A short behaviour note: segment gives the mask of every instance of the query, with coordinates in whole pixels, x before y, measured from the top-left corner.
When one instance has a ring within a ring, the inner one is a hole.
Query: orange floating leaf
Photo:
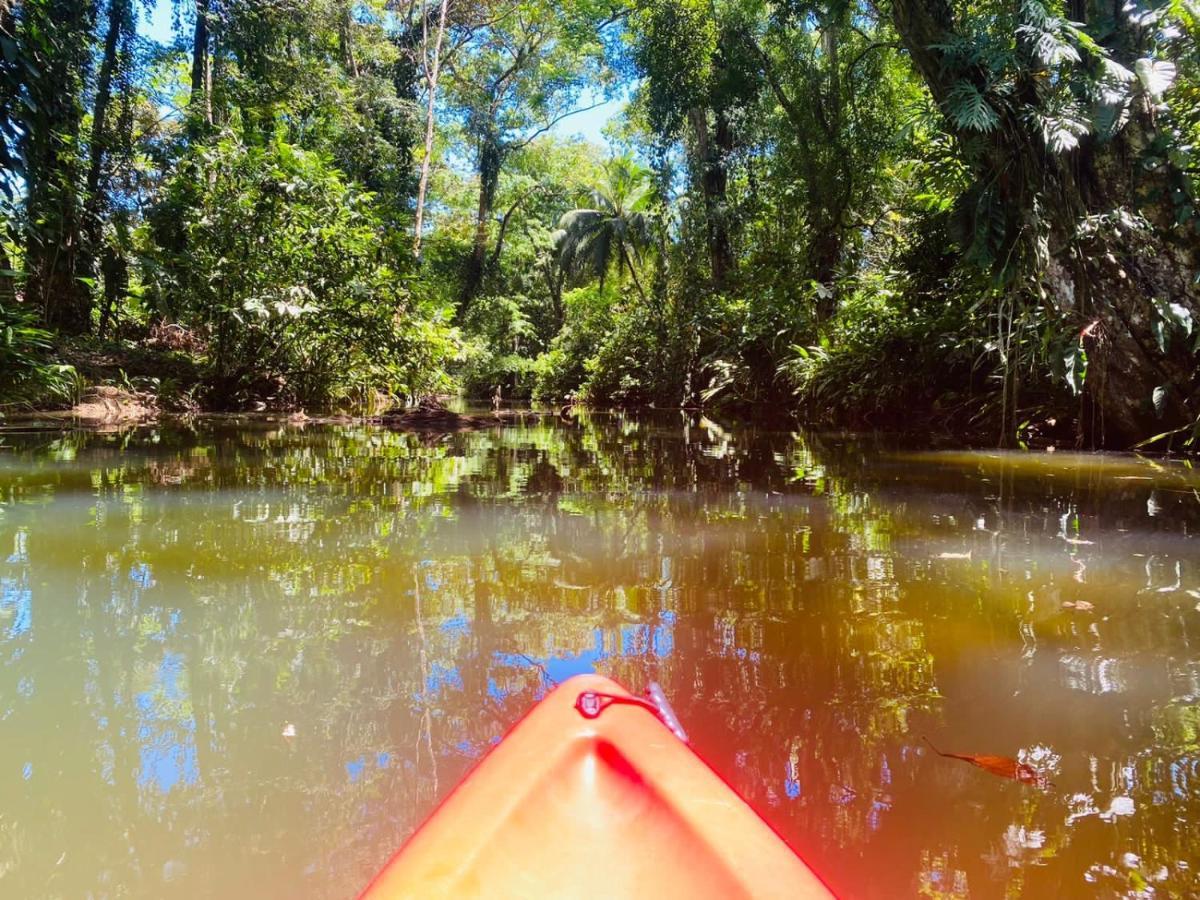
[[[967,754],[950,753],[941,751],[925,736],[924,741],[940,756],[963,761],[971,764],[999,777],[1012,779],[1041,788],[1052,784],[1044,776],[1031,766],[1011,757],[995,755]]]

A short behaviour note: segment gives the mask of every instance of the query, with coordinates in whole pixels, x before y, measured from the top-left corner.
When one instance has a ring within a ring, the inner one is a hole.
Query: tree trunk
[[[976,168],[976,183],[994,185],[1011,235],[1026,225],[1034,191],[1053,199],[1039,215],[1049,218],[1047,271],[1031,273],[1049,295],[1065,329],[1076,335],[1090,358],[1084,390],[1091,403],[1084,440],[1096,446],[1126,447],[1151,435],[1187,424],[1200,413],[1194,357],[1181,343],[1161,349],[1155,334],[1155,300],[1182,305],[1200,322],[1200,299],[1190,277],[1200,262],[1200,240],[1175,228],[1168,187],[1169,166],[1148,170],[1132,163],[1154,136],[1154,124],[1148,113],[1135,113],[1122,132],[1104,144],[1085,137],[1078,149],[1062,156],[1043,151],[1029,127],[1012,116],[983,138],[976,134],[962,136],[989,142]],[[945,0],[892,0],[893,22],[903,43],[936,101],[943,103],[956,76],[944,66],[936,46],[950,44],[956,36],[952,12]],[[1093,229],[1090,238],[1077,237],[1077,225],[1086,216],[1100,217],[1120,208],[1142,213],[1152,226],[1143,232],[1117,225]],[[1159,386],[1166,390],[1157,410],[1152,398]],[[1130,69],[1134,60],[1120,59]]]
[[[460,304],[460,313],[464,313],[477,296],[482,286],[488,250],[491,219],[503,158],[503,151],[497,139],[484,138],[480,148],[478,166],[480,186],[476,226],[471,255],[467,262]]]
[[[348,5],[344,12],[340,32],[340,41],[344,64],[347,72],[354,78],[359,78],[359,71],[354,51],[352,10]]]
[[[81,245],[80,172],[78,147],[83,117],[82,96],[90,59],[90,41],[95,21],[95,1],[51,0],[47,3],[27,6],[22,28],[43,36],[30,44],[42,44],[53,49],[34,58],[35,74],[29,77],[29,95],[35,106],[21,141],[26,167],[26,217],[29,224],[26,237],[27,301],[40,311],[43,324],[76,335],[90,328],[91,294],[79,280],[78,259]]]
[[[17,42],[18,25],[15,14],[16,8],[12,0],[0,0],[0,39],[16,47],[16,52],[10,57],[0,52],[0,172],[5,173],[0,180],[0,193],[7,199],[11,199],[13,176],[20,175],[22,166],[18,155],[14,154],[15,148],[10,146],[9,140],[16,132],[21,116],[15,101],[16,94],[20,91],[24,73],[20,69],[25,59],[25,52]]]
[[[7,274],[13,270],[11,260],[3,243],[3,236],[0,236],[0,307],[11,306],[16,303],[16,287],[15,276]]]
[[[104,249],[101,261],[101,272],[103,283],[102,301],[98,326],[98,332],[101,337],[108,336],[110,328],[119,325],[119,309],[121,300],[127,295],[129,287],[129,270],[128,261],[125,255],[125,248],[129,246],[128,223],[128,213],[120,210],[115,219],[116,240]]]
[[[418,189],[414,230],[413,257],[420,262],[424,226],[423,215],[430,174],[436,123],[436,97],[441,65],[441,50],[444,37],[449,0],[441,0],[437,30],[432,57],[427,54],[428,38],[427,13],[423,19],[422,34],[422,68],[426,69],[428,97],[425,128],[424,155],[422,159]]]
[[[695,108],[688,113],[695,139],[697,152],[702,168],[701,185],[706,215],[707,241],[709,249],[712,283],[719,290],[723,288],[733,267],[733,252],[728,229],[727,192],[728,177],[726,163],[727,154],[733,149],[733,134],[726,115],[719,109],[715,115],[715,129],[710,133],[707,110]]]
[[[117,60],[118,48],[131,23],[130,0],[109,0],[108,26],[97,83],[93,112],[92,130],[89,146],[89,160],[84,204],[82,253],[79,266],[81,273],[95,277],[97,273],[97,261],[102,257],[103,225],[103,208],[107,185],[102,183],[110,142],[108,115],[112,94],[112,82]]]
[[[809,258],[813,280],[820,284],[822,288],[817,297],[816,308],[818,322],[827,322],[837,313],[837,298],[834,288],[838,265],[841,260],[843,242],[841,229],[837,224],[826,227],[817,226],[808,247]]]
[[[201,125],[210,130],[214,124],[212,98],[212,73],[210,29],[211,0],[195,0],[196,20],[193,38],[193,46],[191,80],[191,92],[189,107],[193,136],[201,132]]]

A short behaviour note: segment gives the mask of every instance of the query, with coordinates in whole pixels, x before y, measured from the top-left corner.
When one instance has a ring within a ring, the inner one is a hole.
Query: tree
[[[464,272],[459,306],[465,312],[482,287],[497,189],[504,166],[511,156],[561,121],[597,103],[584,101],[585,92],[593,92],[606,81],[604,56],[592,10],[584,3],[549,4],[541,1],[513,5],[474,34],[469,55],[453,67],[451,103],[474,153],[479,184],[474,237]]]
[[[108,0],[107,26],[97,81],[88,145],[88,162],[83,205],[83,236],[79,267],[95,283],[103,275],[105,300],[101,309],[100,331],[105,331],[122,281],[123,263],[112,259],[104,247],[104,215],[108,197],[111,152],[121,142],[111,121],[110,108],[112,104],[114,79],[118,78],[130,89],[128,72],[118,72],[121,67],[128,69],[132,57],[131,44],[135,36],[135,20],[132,0]]]
[[[760,139],[781,141],[777,154],[781,176],[797,189],[787,193],[787,200],[803,217],[803,281],[819,284],[815,304],[818,321],[827,322],[837,310],[837,277],[840,271],[853,271],[856,261],[846,247],[887,207],[893,175],[885,171],[906,145],[901,111],[915,102],[918,92],[896,51],[898,47],[886,25],[848,3],[784,3],[769,16],[743,17],[737,35],[740,49],[760,71],[766,90],[758,103],[783,117],[781,122],[768,122]],[[765,178],[776,181],[770,171]]]
[[[424,221],[424,208],[434,147],[436,120],[436,98],[443,59],[442,49],[446,28],[450,0],[439,0],[437,21],[432,46],[430,42],[430,23],[427,5],[422,4],[422,15],[420,57],[420,69],[425,80],[427,93],[424,149],[421,164],[413,233],[413,256],[420,261]]]
[[[653,194],[648,172],[628,157],[617,157],[604,165],[605,180],[592,193],[593,207],[572,210],[564,214],[559,223],[560,232],[556,234],[555,247],[561,266],[568,272],[591,274],[598,278],[602,291],[607,273],[616,262],[619,273],[628,271],[642,300],[647,299],[638,274],[639,249],[648,245],[651,237],[651,221],[647,211]]]
[[[44,324],[71,333],[82,333],[90,327],[91,297],[79,265],[82,245],[81,164],[79,149],[84,114],[83,93],[91,63],[91,42],[97,8],[95,0],[28,0],[17,11],[17,35],[27,62],[23,95],[24,118],[18,144],[26,181],[24,208],[26,299],[39,310]]]
[[[1041,0],[1024,0],[1015,6],[984,4],[959,11],[944,0],[891,0],[889,10],[896,31],[954,135],[974,179],[958,208],[968,256],[992,274],[1004,294],[1023,296],[1080,335],[1093,375],[1087,382],[1100,442],[1130,443],[1163,423],[1177,425],[1196,415],[1193,356],[1183,343],[1158,340],[1164,316],[1158,303],[1175,305],[1190,318],[1200,314],[1200,297],[1190,275],[1200,261],[1193,188],[1178,167],[1180,142],[1164,100],[1182,58],[1196,49],[1187,24],[1174,6],[1152,4],[1134,16],[1115,16],[1103,4],[1073,3],[1069,19],[1062,5]]]
[[[193,138],[201,136],[206,129],[211,129],[214,123],[213,101],[212,24],[214,17],[213,0],[194,0],[194,11],[195,19],[192,39],[191,90],[188,109],[189,127]]]
[[[727,5],[713,6],[699,0],[648,0],[638,6],[631,24],[634,63],[646,82],[642,89],[651,127],[663,140],[676,140],[686,127],[690,132],[691,173],[703,201],[711,280],[716,290],[724,289],[735,266],[730,205],[728,200],[729,168],[737,143],[733,118],[737,109],[754,96],[757,86],[754,71],[738,53],[736,21]]]

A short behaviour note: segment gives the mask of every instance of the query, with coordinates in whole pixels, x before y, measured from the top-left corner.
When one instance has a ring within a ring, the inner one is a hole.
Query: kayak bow
[[[363,900],[417,897],[718,897],[795,898],[831,896],[822,881],[728,785],[664,724],[655,703],[633,696],[606,677],[586,675],[569,679],[540,701],[459,785],[397,853],[362,894]]]

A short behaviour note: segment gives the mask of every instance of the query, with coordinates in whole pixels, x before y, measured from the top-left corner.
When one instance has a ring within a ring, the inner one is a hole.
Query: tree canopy
[[[632,0],[156,0],[5,0],[0,6],[0,360],[0,404],[63,402],[85,381],[113,375],[88,361],[115,359],[123,376],[154,382],[163,402],[185,408],[362,407],[460,390],[471,396],[681,406],[723,404],[869,427],[938,427],[996,442],[1069,441],[1088,446],[1190,446],[1200,432],[1197,162],[1200,115],[1195,6],[1180,0],[1138,0],[1120,7],[1083,1]],[[580,113],[617,104],[605,148],[568,136]],[[170,5],[173,34],[151,36],[147,22]]]

